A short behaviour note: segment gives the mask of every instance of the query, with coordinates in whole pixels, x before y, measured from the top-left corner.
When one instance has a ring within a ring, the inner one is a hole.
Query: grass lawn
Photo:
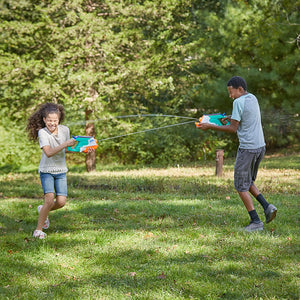
[[[1,299],[296,299],[300,298],[299,289],[299,241],[300,155],[267,157],[263,160],[258,176],[257,185],[269,202],[278,207],[277,219],[266,225],[262,233],[245,233],[241,229],[249,223],[249,217],[233,186],[233,161],[225,161],[223,178],[214,177],[214,162],[205,162],[192,166],[180,166],[167,168],[112,166],[99,166],[97,172],[89,173],[83,172],[84,166],[71,166],[68,174],[69,196],[67,205],[62,209],[50,213],[50,227],[47,231],[47,240],[36,240],[31,236],[38,219],[37,206],[43,203],[40,182],[36,171],[0,174],[0,181],[0,293]],[[264,216],[262,208],[255,201],[256,209],[264,222]]]

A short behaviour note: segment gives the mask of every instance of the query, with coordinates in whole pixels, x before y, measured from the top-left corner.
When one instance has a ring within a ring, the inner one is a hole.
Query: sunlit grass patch
[[[272,223],[266,224],[263,232],[248,234],[241,229],[250,222],[247,213],[233,187],[233,166],[225,166],[223,178],[214,177],[214,164],[209,166],[160,168],[129,168],[123,167],[100,170],[91,174],[83,172],[70,172],[68,177],[69,183],[69,200],[64,208],[50,213],[50,224],[47,240],[35,240],[32,236],[38,217],[36,206],[42,203],[42,194],[38,174],[34,173],[1,175],[0,216],[0,261],[5,268],[0,269],[0,292],[4,298],[39,299],[248,299],[299,299],[299,212],[298,169],[260,168],[257,184],[263,191],[267,199],[278,207],[278,216]],[[255,202],[260,217],[264,220],[263,209]]]

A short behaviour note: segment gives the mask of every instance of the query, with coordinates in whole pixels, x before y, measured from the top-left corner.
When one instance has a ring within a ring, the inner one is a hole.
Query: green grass
[[[100,166],[96,173],[85,173],[82,166],[71,166],[68,176],[69,186],[69,196],[67,205],[63,209],[50,213],[50,224],[47,240],[36,240],[31,237],[38,218],[36,207],[42,203],[42,193],[37,172],[8,173],[0,175],[0,263],[0,299],[299,299],[299,159],[299,155],[267,157],[263,160],[257,183],[267,199],[278,207],[278,216],[271,224],[266,224],[264,232],[248,234],[240,230],[249,222],[247,212],[233,188],[233,161],[225,161],[223,178],[214,177],[214,163],[202,163],[198,165],[163,168],[144,168],[120,166]],[[264,219],[262,208],[255,202],[259,215]]]

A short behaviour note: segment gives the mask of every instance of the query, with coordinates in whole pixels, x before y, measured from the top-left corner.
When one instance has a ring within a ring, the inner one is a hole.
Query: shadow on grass
[[[211,181],[204,176],[188,178],[150,178],[146,177],[134,178],[125,177],[111,178],[104,176],[93,177],[93,176],[68,175],[68,193],[70,198],[82,198],[82,194],[85,198],[94,197],[101,198],[102,194],[107,192],[124,193],[171,193],[177,196],[207,194],[218,193],[223,194],[232,191],[232,180],[223,181],[214,177]],[[18,176],[12,175],[10,179],[1,182],[1,187],[0,202],[2,197],[33,198],[43,198],[43,194],[38,174],[18,174]]]
[[[127,295],[138,298],[147,299],[148,293],[152,298],[156,295],[159,299],[163,294],[169,297],[194,297],[198,299],[203,299],[209,295],[213,298],[236,299],[246,299],[264,295],[264,290],[267,286],[272,287],[272,291],[269,295],[270,298],[280,295],[285,298],[292,299],[297,299],[297,284],[291,280],[279,283],[284,274],[280,267],[284,268],[284,260],[279,261],[275,254],[267,258],[262,255],[257,255],[257,262],[252,261],[251,253],[244,252],[248,242],[241,234],[234,239],[229,239],[225,236],[220,236],[215,239],[194,240],[199,250],[187,251],[183,248],[175,253],[170,244],[157,242],[152,244],[146,249],[138,249],[138,246],[130,245],[131,249],[125,250],[119,249],[116,244],[104,249],[90,238],[84,237],[80,240],[50,239],[46,241],[37,241],[27,244],[21,252],[28,255],[32,252],[42,255],[45,248],[61,253],[74,251],[75,257],[82,256],[85,273],[77,273],[75,268],[63,276],[57,273],[63,269],[60,262],[53,261],[52,266],[41,257],[35,264],[29,263],[14,251],[4,258],[6,269],[1,271],[2,281],[6,276],[13,289],[12,279],[20,276],[33,277],[37,274],[43,273],[43,279],[49,278],[48,282],[37,289],[29,286],[15,287],[14,295],[22,295],[25,289],[27,294],[39,296],[46,294],[56,300],[63,295],[65,299],[77,299],[83,295],[95,299],[110,295],[111,291],[121,299]],[[2,295],[10,296],[9,289],[1,288]],[[82,246],[85,242],[89,248],[80,253]],[[162,248],[170,245],[170,249]],[[179,241],[169,239],[174,243]],[[264,243],[264,236],[260,243]],[[125,257],[125,264],[121,264]],[[277,269],[272,269],[275,264]],[[52,277],[56,277],[55,282]],[[154,237],[150,239],[158,239]]]
[[[221,248],[218,248],[219,254],[215,250],[214,253],[199,250],[199,253],[183,253],[174,257],[169,257],[156,251],[149,252],[142,251],[137,249],[114,253],[106,253],[96,258],[93,262],[95,266],[108,263],[116,265],[120,262],[120,257],[124,257],[128,258],[128,265],[118,267],[118,273],[112,274],[106,274],[105,271],[97,273],[97,270],[85,280],[96,286],[101,286],[104,288],[108,285],[113,289],[117,291],[122,290],[130,292],[133,295],[141,296],[149,291],[159,296],[164,290],[169,292],[166,295],[175,297],[179,295],[186,297],[194,297],[197,299],[203,299],[209,295],[213,298],[239,299],[243,299],[263,293],[263,287],[260,283],[266,281],[265,277],[266,273],[259,267],[250,272],[247,268],[245,264],[237,262],[246,258],[233,256],[229,253],[224,253]],[[278,271],[268,272],[269,276],[267,280],[270,282],[276,278],[277,280],[283,275]],[[287,295],[296,297],[297,285],[290,283]],[[244,286],[244,290],[237,289],[236,286]],[[282,286],[280,288],[284,291],[286,287]],[[239,243],[237,242],[233,247]],[[228,286],[228,279],[230,283]]]
[[[6,266],[0,269],[1,281],[0,293],[4,297],[28,298],[77,299],[84,297],[95,299],[111,295],[111,290],[118,300],[130,297],[139,299],[158,299],[163,295],[167,298],[209,298],[239,299],[265,297],[265,289],[268,288],[268,298],[298,299],[296,281],[292,278],[295,273],[287,274],[285,264],[290,265],[295,258],[297,249],[295,242],[289,242],[288,237],[296,232],[297,214],[290,215],[290,211],[298,211],[296,202],[290,201],[289,206],[284,205],[285,197],[275,199],[281,202],[280,234],[285,237],[286,243],[282,240],[277,241],[269,227],[261,234],[250,237],[242,233],[237,233],[238,227],[243,226],[238,220],[249,220],[241,202],[233,190],[232,181],[203,176],[187,178],[173,178],[121,177],[117,178],[69,175],[69,202],[66,208],[51,213],[51,222],[47,241],[34,240],[31,235],[37,221],[36,203],[33,198],[40,198],[41,192],[38,175],[23,174],[20,178],[11,177],[8,181],[1,182],[2,198],[10,206],[3,209],[0,216],[1,228],[1,265]],[[64,258],[79,260],[81,267],[63,268]],[[172,254],[173,244],[183,248]],[[142,242],[138,245],[131,241],[132,237]],[[122,248],[120,244],[127,241],[128,246]],[[29,204],[34,206],[33,210],[26,210]],[[8,199],[3,196],[16,197],[18,199]],[[230,194],[230,199],[226,200],[226,194]],[[50,253],[53,257],[52,261],[49,257]]]
[[[21,198],[36,198],[43,199],[43,193],[41,185],[39,182],[39,178],[36,176],[27,176],[27,178],[26,179],[22,178],[12,178],[11,180],[2,182],[1,183],[0,185],[1,189],[0,201],[4,198],[10,197]]]
[[[200,194],[225,193],[233,190],[232,180],[227,180],[217,179],[214,177],[201,176],[188,178],[157,177],[153,176],[153,178],[147,177],[140,177],[136,178],[130,177],[121,177],[111,178],[104,176],[92,177],[83,177],[71,175],[68,178],[70,189],[70,196],[75,197],[85,191],[91,196],[96,196],[101,197],[101,192],[138,193],[142,192],[149,193],[171,193],[175,195],[196,195]]]
[[[296,299],[297,289],[296,283],[290,279],[280,284],[283,273],[279,270],[284,269],[284,259],[277,260],[281,253],[275,254],[277,249],[271,250],[270,256],[266,258],[261,254],[247,253],[251,248],[249,239],[242,233],[232,233],[225,230],[228,226],[224,221],[233,220],[237,211],[242,209],[241,203],[229,200],[228,205],[232,208],[230,212],[223,207],[220,200],[211,201],[209,198],[195,199],[188,204],[184,203],[178,198],[169,197],[163,201],[129,201],[99,200],[95,202],[72,200],[68,211],[63,209],[52,213],[48,240],[39,241],[27,236],[24,240],[17,240],[16,233],[19,226],[13,219],[2,214],[0,221],[6,225],[6,232],[2,239],[2,252],[1,263],[6,266],[1,271],[1,282],[8,287],[0,289],[3,296],[24,295],[24,290],[30,297],[46,295],[56,299],[63,295],[65,299],[76,299],[85,295],[94,299],[113,294],[119,299],[128,295],[146,299],[164,294],[170,297],[187,297],[204,298],[210,294],[212,298],[237,299],[253,298],[258,295],[263,296],[265,286],[276,284],[272,289],[271,298],[280,295],[290,299]],[[82,260],[83,270],[77,273],[76,267],[64,269],[61,261],[55,259],[55,253],[74,255]],[[13,285],[17,277],[27,277],[34,281],[49,279],[38,288],[23,284]],[[265,239],[270,239],[270,234],[266,232],[254,237],[258,249],[264,249]],[[123,249],[120,244],[126,238],[130,239],[134,236],[143,241],[143,248],[131,243]],[[36,225],[32,217],[24,221],[25,230]],[[192,251],[183,243],[188,240],[193,242]],[[32,253],[37,259],[35,263],[27,262]],[[180,251],[171,249],[173,244],[179,247],[185,246]],[[50,255],[54,257],[53,261],[42,255]],[[59,237],[55,237],[55,231],[59,233]]]

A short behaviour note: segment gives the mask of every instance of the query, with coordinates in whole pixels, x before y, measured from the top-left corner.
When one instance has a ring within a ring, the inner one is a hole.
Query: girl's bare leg
[[[45,199],[44,204],[41,209],[39,215],[38,224],[36,230],[42,230],[42,228],[47,217],[50,211],[55,210],[56,210],[63,207],[65,205],[66,201],[66,196],[58,196],[56,197],[56,201],[54,201],[55,198],[54,193],[49,193],[45,194]]]
[[[48,215],[50,210],[51,210],[54,205],[54,193],[48,193],[46,194],[45,195],[44,204],[41,209],[39,215],[38,222],[36,230],[42,230],[42,228],[46,219]]]
[[[56,202],[55,200],[53,207],[52,205],[51,211],[59,209],[63,207],[66,203],[67,197],[65,196],[56,196]]]

